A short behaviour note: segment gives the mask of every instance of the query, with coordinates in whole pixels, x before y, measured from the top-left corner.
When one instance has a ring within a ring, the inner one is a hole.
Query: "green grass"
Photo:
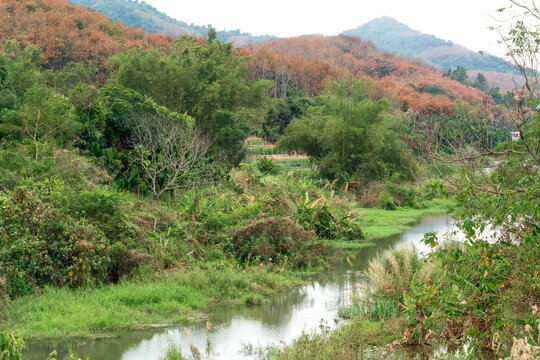
[[[213,262],[187,271],[178,271],[159,276],[154,275],[144,276],[139,279],[93,289],[76,290],[49,288],[44,290],[42,295],[19,298],[4,304],[0,309],[1,319],[0,329],[11,331],[18,330],[23,337],[37,339],[71,337],[90,337],[104,335],[117,330],[146,328],[153,324],[168,324],[185,322],[197,316],[200,310],[213,303],[220,301],[245,301],[246,297],[262,302],[263,297],[302,282],[299,276],[290,273],[278,274],[265,268],[254,267],[244,268],[232,263]]]
[[[168,349],[165,355],[160,358],[159,360],[186,360],[186,359],[183,355],[179,346],[174,346],[176,345],[171,344]]]
[[[377,300],[372,303],[362,302],[355,302],[352,306],[344,308],[339,309],[339,315],[343,318],[347,319],[351,319],[357,317],[363,317],[375,321],[383,321],[397,315],[397,307],[394,302],[390,299],[380,299],[382,300]]]
[[[366,247],[370,247],[376,245],[372,242],[361,242],[341,241],[331,241],[327,244],[332,248],[343,249],[361,249]]]
[[[453,200],[447,199],[435,199],[426,203],[427,207],[424,209],[400,208],[396,210],[387,210],[372,208],[358,208],[352,210],[352,216],[357,219],[362,230],[368,239],[378,239],[401,233],[411,228],[416,223],[421,220],[424,216],[432,214],[442,214],[447,213],[450,207],[454,204]]]
[[[246,151],[248,155],[272,155],[283,154],[287,154],[287,151],[282,150],[278,150],[274,145],[255,145],[253,146],[249,146]]]

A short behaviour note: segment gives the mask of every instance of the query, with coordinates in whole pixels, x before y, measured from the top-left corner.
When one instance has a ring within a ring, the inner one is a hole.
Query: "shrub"
[[[279,165],[276,164],[273,159],[270,159],[265,156],[264,156],[257,161],[257,167],[259,171],[263,174],[269,174],[274,175],[278,173],[279,171]]]
[[[32,292],[33,287],[46,285],[78,287],[96,283],[106,280],[109,261],[107,250],[108,242],[100,230],[84,221],[78,221],[61,213],[41,200],[39,194],[24,189],[20,189],[11,194],[0,197],[0,268],[7,276],[7,291],[10,296],[14,296]]]
[[[324,245],[313,240],[314,233],[306,230],[288,218],[272,217],[252,221],[243,228],[237,230],[232,236],[232,242],[226,250],[235,255],[241,262],[247,262],[255,260],[266,262],[281,263],[287,261],[295,268],[306,268],[323,264],[327,249]]]
[[[285,197],[276,192],[273,193],[269,194],[269,198],[265,200],[262,207],[261,212],[262,213],[268,216],[281,216],[286,217],[294,215],[294,212],[292,208],[291,202]]]
[[[425,208],[426,206],[420,193],[411,186],[413,185],[402,184],[402,180],[398,174],[395,174],[391,179],[386,182],[385,189],[380,195],[380,206],[386,209],[392,210],[396,207],[408,207],[418,209]]]
[[[355,240],[363,238],[362,232],[358,225],[349,220],[349,216],[338,219],[333,215],[326,203],[328,201],[323,197],[311,201],[307,192],[306,196],[297,202],[297,211],[296,215],[298,222],[308,230],[312,230],[321,237],[329,239],[333,239],[340,237],[350,240]]]
[[[78,218],[84,218],[101,230],[111,242],[120,241],[126,243],[128,239],[136,236],[130,227],[124,211],[131,204],[126,196],[122,193],[103,187],[97,187],[90,190],[70,193],[66,200],[65,209]]]
[[[393,197],[386,191],[384,191],[379,194],[379,201],[380,207],[386,210],[396,210],[397,206],[395,202]]]

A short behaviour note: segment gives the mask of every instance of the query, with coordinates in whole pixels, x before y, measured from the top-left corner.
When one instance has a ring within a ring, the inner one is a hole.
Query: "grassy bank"
[[[212,262],[196,266],[187,271],[180,270],[160,275],[153,274],[141,275],[134,280],[96,288],[78,290],[51,288],[45,289],[41,295],[23,297],[3,303],[1,311],[2,315],[0,330],[17,331],[25,338],[30,339],[102,336],[119,329],[138,329],[147,328],[154,324],[169,324],[185,322],[200,315],[200,311],[209,305],[220,301],[253,302],[263,301],[265,296],[285,289],[302,282],[297,273],[273,271],[266,267],[242,267],[230,262]]]
[[[426,208],[422,209],[404,208],[399,208],[395,210],[386,210],[374,208],[363,208],[351,209],[353,216],[358,219],[360,227],[368,240],[373,240],[401,233],[411,228],[424,217],[428,215],[444,214],[448,213],[449,209],[454,205],[454,201],[450,199],[436,199],[426,202]]]
[[[341,241],[333,241],[329,244],[332,248],[351,249],[358,249],[371,246],[379,239],[403,233],[413,227],[426,216],[447,214],[455,202],[451,199],[441,199],[432,200],[426,203],[426,207],[422,209],[404,208],[399,208],[395,210],[387,210],[375,208],[358,208],[350,207],[348,211],[357,222],[362,231],[365,238],[361,242]]]

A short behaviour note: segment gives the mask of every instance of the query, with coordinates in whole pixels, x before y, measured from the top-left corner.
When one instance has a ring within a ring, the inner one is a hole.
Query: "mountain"
[[[415,30],[389,17],[381,17],[373,20],[352,30],[345,31],[344,34],[356,36],[372,42],[379,49],[399,54],[418,58],[436,65],[444,70],[461,66],[469,70],[504,73],[510,71],[508,66],[503,59],[488,54],[483,55],[451,42]]]
[[[164,13],[159,11],[154,7],[143,1],[131,0],[68,0],[70,3],[83,5],[91,10],[97,11],[105,15],[114,21],[121,22],[125,25],[139,27],[151,33],[158,33],[168,35],[177,36],[181,34],[186,34],[200,36],[204,35],[209,31],[209,26],[200,26],[192,24],[189,25],[182,21],[170,17]],[[250,44],[258,43],[270,40],[276,37],[269,35],[256,36],[237,30],[218,31],[218,40],[226,42],[234,42],[236,46],[244,46]]]

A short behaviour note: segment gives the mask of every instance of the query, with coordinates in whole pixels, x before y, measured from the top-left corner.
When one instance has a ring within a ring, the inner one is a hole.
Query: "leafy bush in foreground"
[[[16,333],[0,332],[0,360],[21,360],[22,358],[21,353],[25,346],[24,340]]]

